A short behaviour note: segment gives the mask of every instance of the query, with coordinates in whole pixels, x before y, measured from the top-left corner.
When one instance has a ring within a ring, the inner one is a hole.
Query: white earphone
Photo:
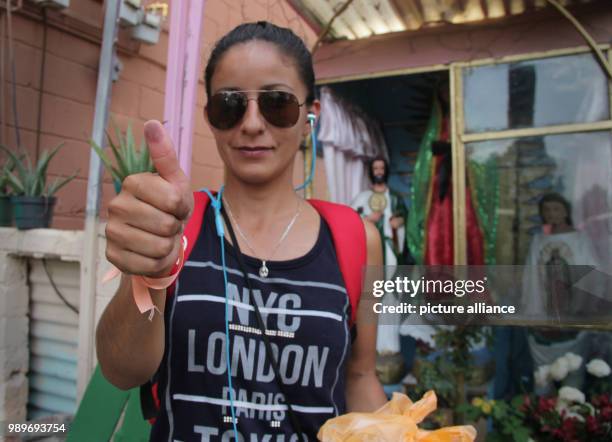
[[[303,189],[311,183],[313,179],[315,173],[316,161],[317,150],[316,137],[315,125],[316,119],[316,115],[312,112],[308,112],[307,117],[311,130],[311,136],[313,152],[311,162],[310,172],[304,183],[296,188],[295,191]]]
[[[307,115],[307,118],[312,129],[314,126],[314,124],[316,120],[316,116],[315,115],[313,112],[309,112]]]

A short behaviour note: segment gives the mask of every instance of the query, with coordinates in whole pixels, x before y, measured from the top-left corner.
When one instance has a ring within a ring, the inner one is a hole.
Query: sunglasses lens
[[[241,92],[221,92],[216,94],[211,97],[207,105],[208,118],[211,124],[216,128],[222,130],[226,130],[235,126],[243,117],[247,107],[247,101],[246,96]]]
[[[293,94],[282,91],[263,91],[258,97],[258,104],[260,112],[269,123],[280,128],[286,128],[294,126],[299,119],[300,107],[298,100]]]

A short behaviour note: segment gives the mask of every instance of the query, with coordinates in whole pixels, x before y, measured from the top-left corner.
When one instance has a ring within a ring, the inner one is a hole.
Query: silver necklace
[[[272,259],[278,249],[287,236],[300,214],[302,207],[301,200],[298,200],[298,206],[295,214],[288,224],[273,250],[268,259],[262,259],[262,264],[259,270],[260,277],[265,278],[269,275],[269,270],[266,264],[267,261]],[[257,254],[239,225],[232,212],[231,207],[226,198],[223,198],[223,202],[227,209],[227,211],[231,221],[235,226],[239,234],[255,257]]]

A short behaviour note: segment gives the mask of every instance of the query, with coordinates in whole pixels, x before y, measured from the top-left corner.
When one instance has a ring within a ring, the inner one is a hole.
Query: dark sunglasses
[[[249,100],[256,100],[259,111],[267,122],[279,128],[288,128],[293,126],[297,123],[300,113],[300,108],[304,103],[300,104],[297,97],[289,92],[277,90],[255,90],[251,91],[224,91],[216,93],[208,100],[207,108],[208,118],[213,127],[222,130],[230,129],[238,124],[245,115]],[[257,98],[249,98],[247,92],[257,92]]]

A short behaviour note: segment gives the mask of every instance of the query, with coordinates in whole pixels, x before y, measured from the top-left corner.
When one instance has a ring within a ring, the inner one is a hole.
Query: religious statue
[[[376,157],[369,164],[368,171],[371,184],[371,188],[360,193],[353,201],[351,205],[360,215],[374,223],[380,232],[384,250],[383,257],[385,266],[393,266],[399,264],[404,264],[403,257],[406,251],[405,240],[405,222],[407,210],[402,198],[388,187],[389,164],[384,157]]]
[[[371,188],[360,193],[354,200],[351,206],[363,217],[374,223],[379,231],[383,246],[384,275],[386,279],[391,279],[397,266],[405,263],[403,257],[408,252],[405,243],[405,222],[407,211],[402,198],[388,187],[389,164],[384,157],[375,157],[369,164],[368,170],[371,183]],[[399,323],[400,319],[399,315],[387,314],[380,314],[379,319],[379,327],[377,337],[377,349],[378,355],[376,367],[379,379],[384,384],[395,384],[402,378],[405,370],[404,362],[400,352]],[[387,293],[382,299],[382,305],[387,306],[398,305],[399,299],[395,293]]]

